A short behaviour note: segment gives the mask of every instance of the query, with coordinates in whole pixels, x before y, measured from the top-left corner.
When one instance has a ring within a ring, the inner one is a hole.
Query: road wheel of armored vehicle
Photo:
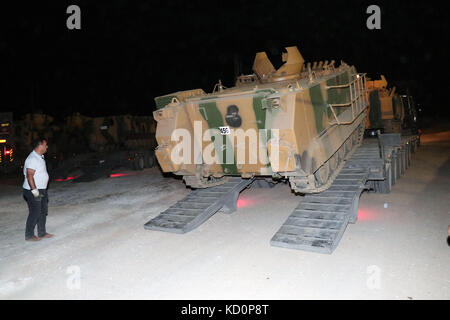
[[[352,142],[352,146],[354,146],[358,144],[359,143],[360,133],[359,126],[358,129],[354,131],[354,132],[351,136]]]
[[[346,146],[342,145],[337,152],[338,156],[338,162],[339,164],[344,160],[345,156],[345,147]]]
[[[345,154],[348,155],[351,151],[353,146],[352,139],[350,136],[346,141],[344,145],[345,147]]]
[[[330,169],[329,162],[325,162],[314,174],[319,186],[320,186],[324,185],[327,181],[330,173]]]
[[[337,151],[329,160],[330,168],[330,172],[332,173],[336,170],[339,165],[339,155]]]
[[[227,182],[230,178],[229,176],[225,176],[220,178],[215,178],[211,176],[209,177],[203,177],[199,178],[196,176],[184,176],[183,179],[185,181],[186,185],[191,187],[192,188],[196,189],[197,188],[206,188],[215,186],[223,184]]]

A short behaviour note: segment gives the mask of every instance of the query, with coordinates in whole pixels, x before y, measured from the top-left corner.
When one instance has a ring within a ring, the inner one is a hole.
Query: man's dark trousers
[[[31,192],[31,190],[23,189],[23,194],[27,202],[29,210],[29,214],[26,222],[25,239],[33,238],[34,234],[34,230],[37,224],[38,233],[38,237],[43,237],[46,233],[46,227],[45,229],[46,221],[46,217],[48,213],[48,195],[46,189],[39,189],[40,197],[35,198]]]

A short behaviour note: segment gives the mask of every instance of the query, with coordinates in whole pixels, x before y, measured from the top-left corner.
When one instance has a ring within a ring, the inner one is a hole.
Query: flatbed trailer
[[[356,223],[358,216],[358,208],[360,195],[365,190],[371,190],[382,193],[389,193],[392,187],[411,164],[412,156],[420,144],[420,135],[402,135],[398,133],[386,134],[379,133],[377,138],[366,138],[347,156],[343,167],[329,188],[321,192],[300,196],[298,205],[292,212],[270,241],[272,246],[330,254],[336,249],[349,223]],[[246,188],[253,186],[265,186],[262,180],[253,178],[245,179],[237,176],[229,179],[225,184],[203,189],[196,189],[190,194],[149,221],[144,225],[144,229],[180,233],[185,233],[195,229],[218,211],[229,213],[236,212],[239,193]]]
[[[154,166],[156,162],[153,148],[140,148],[136,149],[121,149],[105,152],[89,152],[76,155],[63,160],[57,160],[53,165],[50,160],[51,168],[49,170],[51,178],[57,181],[63,181],[67,179],[72,172],[79,172],[79,175],[75,176],[73,181],[80,182],[92,181],[102,177],[109,177],[114,169],[125,167],[134,170],[142,170],[145,168],[150,168]]]

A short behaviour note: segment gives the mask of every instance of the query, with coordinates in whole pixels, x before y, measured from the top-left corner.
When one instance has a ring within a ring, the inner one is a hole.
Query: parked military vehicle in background
[[[134,116],[128,115],[101,117],[89,117],[76,113],[67,117],[63,120],[56,120],[51,116],[40,113],[24,115],[23,119],[15,122],[14,130],[16,139],[17,158],[14,162],[16,166],[22,165],[24,160],[31,150],[32,141],[39,137],[47,137],[49,146],[46,156],[47,167],[52,179],[64,180],[79,177],[77,181],[90,180],[103,176],[108,176],[113,169],[120,167],[129,167],[137,170],[141,170],[146,167],[152,167],[155,163],[154,149],[156,145],[155,137],[155,122],[151,116]],[[76,171],[76,175],[71,175]]]
[[[63,159],[58,161],[53,174],[60,180],[75,168],[80,168],[84,175],[78,181],[90,180],[103,176],[108,176],[113,169],[120,167],[129,167],[139,171],[147,167],[152,167],[155,163],[154,149],[156,145],[155,136],[155,124],[152,117],[146,116],[134,116],[128,115],[101,117],[87,117],[77,113],[66,118],[64,129],[55,141],[60,148]]]
[[[28,155],[31,151],[33,141],[39,137],[44,137],[51,141],[55,138],[58,137],[62,130],[60,124],[54,121],[54,117],[41,113],[36,113],[32,114],[25,114],[22,119],[17,119],[14,124],[14,133],[16,145],[16,166],[21,166]],[[47,165],[50,169],[58,153],[60,153],[60,145],[53,143],[49,143],[49,147],[46,155]]]
[[[401,136],[397,133],[378,134],[378,139],[363,139],[369,103],[364,73],[358,73],[355,67],[342,63],[336,67],[333,60],[305,64],[302,56],[296,47],[287,47],[282,56],[283,65],[276,71],[265,52],[257,52],[253,65],[254,74],[238,76],[235,87],[226,89],[220,81],[209,95],[201,89],[175,92],[155,99],[157,109],[153,115],[157,122],[156,137],[158,145],[156,155],[163,171],[182,176],[187,185],[196,190],[145,224],[145,229],[182,233],[187,232],[197,227],[218,211],[231,212],[236,211],[239,192],[249,186],[271,186],[278,182],[289,182],[291,189],[299,196],[299,204],[269,242],[275,246],[319,252],[330,253],[336,248],[348,224],[356,222],[358,215],[358,203],[361,192],[366,189],[387,193],[410,164],[412,152],[416,150],[416,136]],[[389,118],[391,131],[395,131],[396,119],[404,120],[403,110],[391,108],[383,121]],[[377,97],[392,103],[393,90]]]
[[[409,90],[407,90],[406,94],[401,94],[400,96],[402,100],[405,112],[404,113],[404,117],[402,129],[403,134],[420,134],[421,132],[419,125],[419,115],[418,110],[413,97],[409,92]]]
[[[367,88],[369,96],[369,110],[366,121],[366,136],[376,136],[376,132],[379,130],[383,133],[393,133],[418,134],[417,113],[413,98],[409,93],[405,94],[400,94],[396,92],[396,87],[388,88],[388,83],[383,74],[381,78],[376,80],[367,79]]]
[[[6,113],[0,113],[0,172],[5,173],[14,170],[15,161],[14,163],[16,150],[15,152],[14,132],[13,129],[13,114],[10,112]]]

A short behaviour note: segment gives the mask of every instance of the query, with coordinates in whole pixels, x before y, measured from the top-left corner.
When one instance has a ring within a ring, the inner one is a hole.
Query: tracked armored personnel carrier
[[[62,160],[58,162],[51,174],[59,181],[65,181],[71,172],[78,172],[76,181],[91,181],[103,177],[109,176],[114,169],[122,167],[130,167],[136,170],[141,170],[147,167],[152,167],[156,161],[154,154],[155,141],[154,137],[155,129],[155,122],[151,116],[140,116],[122,115],[102,117],[89,117],[76,113],[66,117],[64,126],[57,138],[52,139],[60,148]]]
[[[367,88],[369,100],[369,110],[367,114],[366,125],[366,136],[374,136],[379,129],[382,133],[400,133],[408,135],[414,134],[418,134],[417,113],[413,98],[409,93],[405,94],[400,94],[396,92],[396,87],[388,88],[388,83],[383,74],[379,79],[367,79]]]
[[[182,176],[187,185],[195,189],[192,193],[145,224],[145,229],[183,233],[192,230],[218,211],[232,212],[236,210],[236,202],[240,191],[251,185],[268,186],[285,180],[297,194],[301,194],[299,205],[271,240],[271,245],[331,253],[337,245],[348,223],[356,221],[359,196],[366,187],[388,193],[392,184],[389,160],[394,150],[392,146],[399,143],[398,137],[383,136],[381,149],[378,143],[362,144],[368,105],[365,75],[357,72],[355,67],[342,62],[338,67],[334,61],[306,63],[296,47],[287,47],[282,57],[284,63],[279,69],[275,69],[265,52],[257,53],[253,65],[254,74],[239,76],[233,88],[226,88],[219,82],[209,95],[200,89],[177,92],[156,98],[157,110],[153,113],[157,124],[156,137],[158,145],[155,153],[162,170]]]

